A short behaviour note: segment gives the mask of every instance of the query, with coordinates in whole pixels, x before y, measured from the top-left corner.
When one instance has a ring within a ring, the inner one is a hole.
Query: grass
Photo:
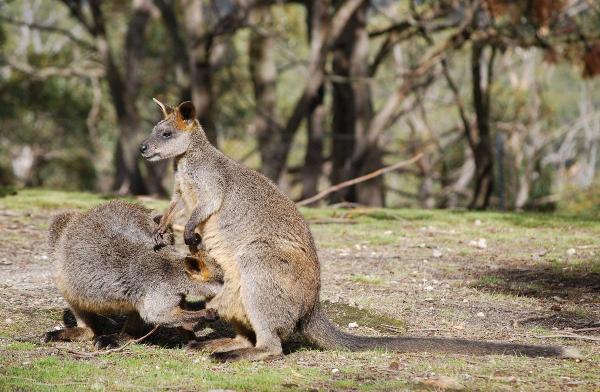
[[[0,227],[7,229],[0,240],[0,262],[4,254],[13,265],[0,265],[0,391],[156,390],[160,389],[193,390],[228,389],[238,391],[374,390],[428,390],[422,381],[442,375],[454,379],[468,390],[598,390],[600,386],[600,349],[596,342],[555,339],[540,340],[536,336],[553,334],[563,328],[575,328],[600,319],[598,287],[600,223],[586,217],[545,214],[360,208],[353,210],[322,208],[300,210],[309,221],[319,249],[322,265],[323,306],[332,320],[346,330],[349,323],[359,324],[352,334],[404,334],[505,340],[541,344],[567,344],[576,346],[586,355],[582,362],[508,356],[473,357],[466,355],[386,352],[374,351],[354,353],[316,349],[302,341],[286,350],[290,352],[285,359],[272,362],[221,364],[200,353],[148,344],[133,346],[124,352],[81,360],[67,350],[92,351],[90,342],[41,344],[38,338],[46,331],[60,324],[63,305],[49,288],[48,275],[35,280],[29,275],[42,260],[31,257],[38,252],[33,240],[43,240],[47,216],[60,209],[87,209],[114,197],[92,194],[29,189],[0,198],[0,210],[17,213],[0,218]],[[510,320],[547,315],[547,320],[527,322],[515,329]],[[143,199],[143,203],[160,212],[167,202]],[[38,291],[20,285],[20,280],[40,283]],[[483,250],[469,243],[482,237],[488,242]],[[570,248],[577,250],[574,255],[566,255]],[[442,257],[434,257],[433,250],[440,251]],[[11,227],[26,228],[26,234]]]

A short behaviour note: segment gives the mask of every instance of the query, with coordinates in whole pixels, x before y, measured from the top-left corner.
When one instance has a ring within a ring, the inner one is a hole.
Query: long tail
[[[48,241],[51,248],[54,249],[57,243],[61,237],[66,226],[72,219],[76,215],[76,211],[67,211],[58,214],[52,217],[48,230]]]
[[[383,349],[398,352],[428,352],[451,353],[477,355],[500,354],[505,354],[535,357],[581,358],[579,352],[572,348],[556,346],[543,346],[466,340],[466,339],[415,337],[371,337],[351,335],[340,330],[330,321],[320,306],[318,306],[303,327],[304,334],[314,343],[318,346],[325,349],[344,349],[352,351],[359,351],[373,349]]]

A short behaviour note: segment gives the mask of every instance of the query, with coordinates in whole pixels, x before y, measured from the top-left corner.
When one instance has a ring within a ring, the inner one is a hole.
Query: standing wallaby
[[[95,339],[97,348],[117,345],[139,333],[144,321],[153,324],[163,324],[183,327],[190,330],[197,321],[204,319],[215,319],[216,313],[213,309],[188,310],[183,306],[187,295],[213,297],[222,289],[218,266],[206,266],[211,262],[202,251],[187,257],[178,254],[173,246],[164,246],[155,251],[153,236],[156,227],[149,210],[140,205],[119,201],[112,201],[82,213],[66,212],[54,217],[49,228],[49,242],[52,249],[56,265],[56,280],[59,290],[69,305],[77,321],[77,327],[48,332],[44,337],[44,341],[59,340],[67,341]],[[100,336],[101,314],[128,314],[123,331],[115,336]],[[173,244],[172,232],[168,232],[169,242]]]
[[[328,319],[319,305],[320,269],[314,242],[307,224],[293,202],[265,177],[227,157],[211,145],[195,116],[195,108],[191,102],[184,102],[174,109],[155,100],[162,110],[164,118],[155,126],[151,134],[140,147],[141,154],[151,162],[175,157],[175,188],[172,201],[160,224],[155,239],[160,243],[165,229],[182,203],[187,207],[190,218],[185,226],[184,239],[188,245],[197,243],[196,228],[200,231],[202,240],[209,254],[215,258],[224,271],[224,285],[222,291],[211,300],[208,306],[216,309],[221,317],[232,322],[237,328],[238,334],[235,339],[222,339],[212,342],[195,344],[213,352],[213,356],[222,360],[261,360],[282,356],[282,340],[298,330],[320,347],[359,350],[379,348],[403,352],[413,351],[446,352],[473,354],[514,354],[518,355],[572,357],[578,355],[574,351],[560,347],[538,346],[451,339],[404,337],[368,337],[351,335],[338,330]]]

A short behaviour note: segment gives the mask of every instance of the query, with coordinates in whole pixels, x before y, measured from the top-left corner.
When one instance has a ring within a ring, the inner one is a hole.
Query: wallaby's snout
[[[147,150],[148,149],[148,145],[143,143],[142,143],[139,148],[140,152],[140,153],[144,154]]]

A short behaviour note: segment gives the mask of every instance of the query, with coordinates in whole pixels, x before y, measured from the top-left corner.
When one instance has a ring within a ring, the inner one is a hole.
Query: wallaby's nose
[[[148,148],[148,145],[146,144],[141,144],[139,147],[139,151],[142,153],[146,152]]]

